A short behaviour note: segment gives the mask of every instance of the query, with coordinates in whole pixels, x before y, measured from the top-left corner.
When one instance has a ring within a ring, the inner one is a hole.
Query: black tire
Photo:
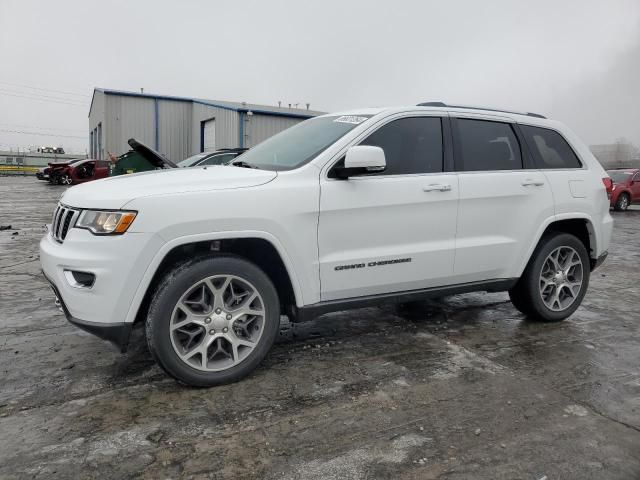
[[[206,387],[234,382],[246,376],[256,368],[271,348],[279,332],[280,308],[277,291],[268,276],[258,266],[240,257],[226,254],[212,257],[202,257],[183,263],[168,273],[156,290],[151,302],[146,322],[146,336],[149,349],[156,362],[171,376],[180,382],[191,386]],[[214,372],[199,370],[189,365],[178,356],[171,343],[170,330],[171,316],[176,304],[186,290],[199,281],[215,275],[233,275],[249,281],[260,294],[264,302],[265,311],[263,332],[256,345],[246,358],[228,369]]]
[[[630,198],[628,194],[627,193],[623,193],[619,195],[617,200],[614,206],[614,210],[619,211],[625,211],[627,210],[629,205],[630,205]]]
[[[590,272],[590,261],[588,253],[583,243],[573,235],[565,233],[550,233],[543,237],[536,248],[526,268],[518,282],[509,292],[510,299],[515,307],[530,319],[535,320],[551,322],[564,320],[574,313],[581,303],[588,288]],[[540,293],[540,276],[545,260],[556,248],[565,246],[573,248],[579,256],[582,263],[582,283],[580,290],[572,304],[565,309],[560,311],[551,310],[544,302]]]
[[[531,311],[530,304],[521,286],[524,282],[519,281],[508,293],[510,298],[511,302],[516,309],[525,315],[530,315]]]

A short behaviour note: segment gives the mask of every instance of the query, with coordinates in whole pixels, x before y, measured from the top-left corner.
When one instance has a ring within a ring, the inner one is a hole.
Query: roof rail
[[[525,113],[511,111],[479,107],[466,106],[448,105],[443,102],[437,101],[433,101],[431,102],[425,102],[417,104],[417,106],[432,107],[445,107],[463,109],[481,110],[495,112],[517,114],[538,118],[546,119],[546,117],[540,114],[529,112],[523,112]]]

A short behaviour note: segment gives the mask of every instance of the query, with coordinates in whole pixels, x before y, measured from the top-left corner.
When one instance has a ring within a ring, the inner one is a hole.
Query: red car
[[[633,203],[640,203],[640,169],[635,169],[619,169],[607,171],[613,182],[613,188],[610,200],[611,207],[618,211],[624,211]]]
[[[76,162],[61,164],[50,163],[49,180],[52,184],[72,185],[82,183],[109,176],[109,161],[91,159],[87,159]]]

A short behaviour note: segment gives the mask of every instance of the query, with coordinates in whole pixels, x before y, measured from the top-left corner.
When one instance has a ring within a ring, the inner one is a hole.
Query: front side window
[[[442,123],[440,117],[412,117],[399,119],[386,124],[366,138],[360,145],[376,146],[382,148],[385,154],[386,168],[380,175],[396,175],[443,172],[443,152]]]
[[[581,164],[577,156],[564,138],[557,132],[549,129],[525,125],[521,125],[520,127],[525,137],[525,139],[536,160],[537,167],[543,169],[572,168],[581,168]]]
[[[457,171],[480,171],[513,170],[522,169],[522,157],[519,143],[511,125],[506,123],[492,121],[469,119],[457,119],[458,145],[456,152]]]

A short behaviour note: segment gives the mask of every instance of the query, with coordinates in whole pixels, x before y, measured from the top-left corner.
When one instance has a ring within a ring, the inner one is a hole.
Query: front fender
[[[155,274],[165,257],[175,248],[184,245],[198,242],[220,240],[244,238],[260,238],[272,244],[280,256],[284,264],[292,284],[296,305],[303,306],[302,289],[291,260],[287,254],[282,244],[275,236],[270,233],[262,231],[227,231],[225,232],[214,232],[197,234],[178,237],[167,242],[158,250],[149,264],[138,286],[135,294],[132,300],[126,317],[125,322],[130,323],[134,321],[141,304]]]

